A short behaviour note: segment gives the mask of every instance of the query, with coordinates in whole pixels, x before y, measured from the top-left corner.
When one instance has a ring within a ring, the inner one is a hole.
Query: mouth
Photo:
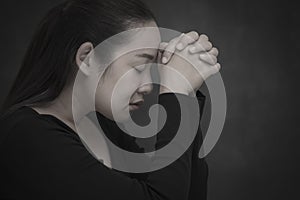
[[[145,100],[141,99],[139,100],[138,100],[132,103],[129,103],[129,106],[130,110],[135,110],[140,108],[144,102],[144,101]]]

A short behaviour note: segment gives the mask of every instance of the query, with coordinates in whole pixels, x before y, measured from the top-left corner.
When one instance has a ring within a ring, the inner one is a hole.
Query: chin
[[[102,107],[102,109],[96,108],[97,112],[101,113],[103,115],[107,118],[113,121],[120,122],[120,123],[128,121],[131,117],[130,112],[134,111],[128,105],[126,106],[118,106],[113,109],[113,111],[110,109],[106,109]]]
[[[122,109],[118,110],[120,111],[115,110],[117,111],[114,111],[114,116],[111,112],[109,115],[109,119],[117,122],[121,122],[120,123],[128,121],[131,117],[129,112],[131,112],[127,109],[120,110]]]
[[[129,120],[130,119],[130,115],[128,113],[127,115],[123,114],[125,115],[120,115],[112,117],[111,121],[112,120],[120,123],[123,123]]]

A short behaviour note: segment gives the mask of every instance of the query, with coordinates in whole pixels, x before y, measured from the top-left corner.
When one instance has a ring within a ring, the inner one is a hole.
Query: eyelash
[[[146,66],[144,65],[143,64],[142,69],[138,69],[142,67],[140,66],[135,68],[137,72],[138,71],[140,73],[141,73],[145,70]]]

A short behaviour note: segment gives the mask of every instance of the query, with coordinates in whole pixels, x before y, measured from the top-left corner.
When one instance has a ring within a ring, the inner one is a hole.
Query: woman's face
[[[95,99],[95,104],[96,110],[112,120],[122,122],[120,121],[125,121],[130,117],[129,112],[139,108],[137,105],[130,105],[136,103],[140,104],[143,103],[144,95],[149,94],[152,90],[150,67],[152,63],[156,62],[158,48],[160,41],[159,31],[154,21],[143,25],[146,27],[156,27],[154,32],[152,28],[150,32],[147,29],[139,31],[137,36],[128,44],[124,44],[124,48],[128,48],[129,46],[136,47],[140,47],[136,50],[130,51],[126,54],[122,54],[108,66],[108,70],[98,83]],[[141,48],[146,46],[149,47],[150,42],[153,48]]]

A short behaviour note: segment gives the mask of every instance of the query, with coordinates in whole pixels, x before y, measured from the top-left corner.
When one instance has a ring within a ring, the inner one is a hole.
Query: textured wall
[[[297,16],[296,6],[287,1],[243,0],[214,1],[210,0],[171,0],[167,1],[157,0],[145,0],[157,17],[159,26],[184,32],[194,29],[207,34],[220,51],[219,60],[223,67],[221,72],[226,88],[228,100],[228,109],[226,123],[220,139],[214,149],[207,157],[210,169],[209,184],[209,200],[229,199],[234,200],[295,199],[299,186],[299,152],[296,148],[300,132],[298,124],[299,118],[299,91],[297,81],[300,72],[297,57],[299,50],[299,43],[295,43],[299,32],[299,25],[296,21]],[[0,81],[1,91],[0,102],[1,104],[16,74],[27,46],[37,23],[47,10],[58,1],[35,1],[31,0],[23,1],[14,0],[1,4],[1,56]],[[203,126],[207,125],[206,119]]]

